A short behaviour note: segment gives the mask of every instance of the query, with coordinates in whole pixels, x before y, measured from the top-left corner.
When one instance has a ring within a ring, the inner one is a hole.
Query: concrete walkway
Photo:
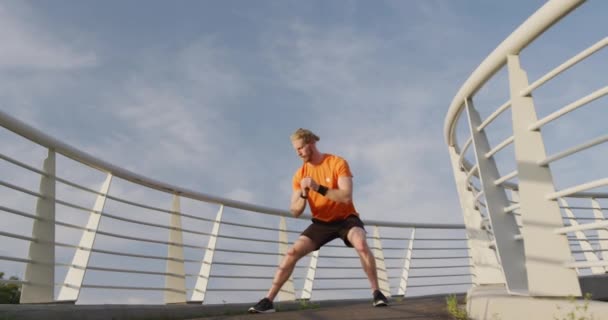
[[[359,300],[326,301],[314,302],[307,305],[297,302],[274,303],[279,312],[268,314],[247,314],[247,309],[254,303],[244,304],[210,305],[189,304],[183,305],[81,305],[59,304],[21,305],[0,305],[0,319],[15,320],[20,319],[27,320],[31,319],[66,320],[76,319],[81,320],[146,320],[161,319],[165,320],[192,319],[208,320],[213,319],[244,319],[253,320],[288,319],[292,320],[303,319],[346,319],[351,320],[374,319],[452,319],[446,311],[446,295],[436,295],[435,296],[411,297],[400,299],[391,299],[388,307],[375,308],[371,306],[371,299]],[[465,295],[459,294],[459,300],[463,300]]]
[[[226,316],[215,316],[195,319],[208,320],[212,319],[217,320],[223,319],[230,320],[242,319],[251,320],[274,320],[278,319],[301,320],[310,320],[314,319],[325,320],[341,319],[356,320],[390,320],[388,319],[421,320],[433,319],[442,320],[449,320],[453,319],[446,311],[446,296],[431,296],[433,297],[411,298],[407,298],[400,301],[393,300],[388,307],[376,308],[372,307],[370,301],[325,307],[321,306],[315,309],[298,310],[290,311],[281,311],[269,314],[253,314]],[[464,295],[459,295],[460,302],[464,299]]]

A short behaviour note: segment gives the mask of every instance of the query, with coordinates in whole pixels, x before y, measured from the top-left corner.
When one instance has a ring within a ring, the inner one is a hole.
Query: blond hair
[[[310,143],[315,142],[320,140],[320,138],[311,131],[307,129],[302,128],[298,128],[291,136],[291,140],[294,140],[303,139],[305,143]]]

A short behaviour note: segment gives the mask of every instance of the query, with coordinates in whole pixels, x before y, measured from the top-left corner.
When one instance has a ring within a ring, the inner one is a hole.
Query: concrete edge
[[[608,320],[608,302],[569,298],[537,297],[509,295],[504,286],[481,286],[472,288],[467,292],[466,303],[466,308],[469,318],[477,320],[510,320],[533,319],[581,319]]]

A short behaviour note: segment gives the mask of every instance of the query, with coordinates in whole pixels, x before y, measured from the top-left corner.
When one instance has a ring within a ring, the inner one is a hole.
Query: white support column
[[[391,293],[385,261],[378,227],[374,225],[373,240],[374,245],[373,249],[373,253],[375,258],[379,288],[385,296],[390,297]]]
[[[553,231],[563,225],[560,209],[556,201],[547,200],[546,195],[555,192],[551,171],[548,166],[539,166],[539,162],[546,158],[546,154],[543,139],[540,131],[531,131],[529,126],[538,121],[533,101],[532,96],[522,96],[518,94],[529,85],[525,71],[521,69],[518,55],[509,55],[507,60],[510,88],[515,157],[517,164],[522,221],[522,233],[526,256],[525,265],[527,271],[529,292],[532,296],[581,296],[581,291],[576,271],[565,266],[566,262],[571,261],[571,253],[566,235],[557,234]]]
[[[461,170],[459,163],[459,157],[454,148],[450,146],[449,150],[462,212],[466,230],[467,244],[469,248],[470,262],[471,266],[470,271],[473,275],[472,280],[474,285],[501,284],[505,284],[505,280],[503,272],[498,260],[494,242],[491,235],[488,230],[481,227],[484,225],[482,215],[475,205],[475,197],[472,192],[467,189],[467,173]]]
[[[78,299],[90,258],[92,248],[93,248],[102,213],[112,180],[112,174],[109,173],[101,187],[95,202],[93,209],[90,213],[86,228],[83,232],[79,245],[75,252],[71,265],[66,275],[64,283],[59,292],[58,300],[63,302],[70,301],[75,303]]]
[[[284,217],[280,217],[279,236],[279,249],[278,264],[280,265],[281,261],[286,255],[289,247],[288,238],[286,230],[286,221]],[[294,286],[293,275],[290,275],[289,279],[284,283],[277,296],[277,301],[295,301],[295,290]]]
[[[605,240],[599,240],[599,246],[602,251],[602,257],[604,261],[608,261],[608,229],[598,229],[597,234],[598,238]],[[599,203],[596,199],[591,199],[595,221],[596,222],[600,222],[606,220],[602,212],[602,209]],[[608,273],[608,266],[604,268]]]
[[[318,261],[319,253],[320,249],[312,252],[310,259],[309,266],[301,295],[301,300],[311,300],[312,293]]]
[[[212,233],[209,237],[207,248],[202,262],[200,271],[195,286],[194,290],[191,297],[191,301],[203,303],[206,294],[214,253],[217,241],[217,237],[219,233],[220,229],[223,210],[224,206],[221,205],[216,217],[212,231]]]
[[[20,303],[49,303],[54,301],[55,246],[55,186],[56,158],[55,151],[49,148],[48,156],[44,162],[43,167],[44,174],[41,178],[39,190],[42,197],[37,200],[36,211],[37,219],[33,221],[32,238],[37,240],[30,242],[28,257],[32,262],[27,262],[24,279],[27,283],[22,285]]]
[[[486,201],[488,217],[492,228],[498,260],[501,264],[506,282],[506,286],[510,293],[526,294],[528,289],[525,265],[524,247],[521,241],[515,239],[519,234],[519,229],[513,214],[505,212],[505,208],[510,206],[505,189],[500,186],[495,185],[494,181],[500,178],[499,172],[494,158],[485,156],[491,149],[485,132],[477,130],[481,123],[481,119],[478,113],[474,108],[472,101],[468,99],[466,106],[476,162],[479,168],[479,174]]]
[[[411,232],[410,238],[406,252],[404,265],[400,281],[400,285],[398,291],[398,296],[405,296],[406,291],[407,289],[407,285],[413,252],[413,246],[415,237],[415,233],[416,229],[414,227]]]
[[[176,194],[173,199],[169,240],[168,251],[167,255],[168,259],[166,265],[166,274],[165,278],[164,304],[186,303],[187,299],[186,294],[185,267],[184,260],[183,237],[181,218],[180,196]]]
[[[597,255],[593,252],[593,248],[583,231],[576,231],[575,234],[576,237],[582,250],[587,251],[583,253],[585,258],[589,262],[595,262],[599,261]],[[559,201],[562,206],[567,208],[564,208],[567,217],[571,226],[578,226],[579,224],[570,208],[568,208],[568,204],[566,200],[560,197]],[[595,267],[591,267],[592,274],[603,274],[605,269],[599,265]],[[577,273],[581,274],[577,267]]]

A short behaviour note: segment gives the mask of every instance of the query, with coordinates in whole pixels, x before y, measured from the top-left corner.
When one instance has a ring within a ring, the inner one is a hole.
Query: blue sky
[[[455,223],[460,220],[447,154],[441,134],[446,109],[462,81],[489,52],[543,1],[527,1],[525,6],[492,7],[482,2],[457,3],[448,1],[310,2],[288,1],[186,1],[176,4],[159,1],[146,2],[146,8],[135,2],[109,1],[24,2],[12,1],[2,3],[2,28],[9,50],[0,57],[3,72],[1,93],[3,110],[80,149],[141,174],[203,192],[275,207],[286,207],[290,190],[290,179],[299,161],[292,151],[288,136],[298,127],[310,128],[322,137],[318,149],[347,157],[354,171],[356,204],[366,218],[403,221],[432,221],[441,216]]]
[[[470,73],[501,41],[545,2],[536,0],[518,1],[228,1],[4,1],[0,3],[0,109],[91,155],[149,177],[200,192],[286,210],[291,192],[291,176],[299,164],[288,137],[298,127],[310,128],[320,136],[319,150],[346,157],[355,176],[355,204],[364,219],[403,222],[463,222],[443,133],[444,118],[451,100]],[[526,65],[536,77],[605,36],[607,2],[584,6],[564,22],[570,28],[548,33],[548,42],[530,49],[542,62]],[[3,132],[2,142],[12,154],[25,149],[12,146],[10,136]],[[91,185],[101,185],[99,177],[90,180]]]

